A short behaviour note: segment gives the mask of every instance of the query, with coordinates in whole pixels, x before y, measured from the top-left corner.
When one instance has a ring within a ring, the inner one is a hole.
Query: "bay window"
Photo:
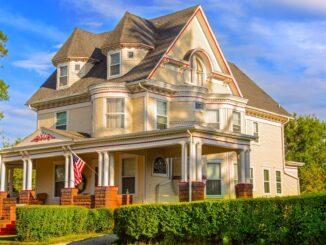
[[[125,118],[125,99],[123,98],[108,98],[107,101],[107,128],[112,129],[121,129],[125,128],[125,122],[124,124]]]

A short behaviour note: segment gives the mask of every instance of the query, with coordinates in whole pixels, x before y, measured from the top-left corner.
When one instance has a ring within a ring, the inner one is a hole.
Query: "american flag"
[[[82,182],[82,173],[85,167],[86,163],[74,153],[72,153],[73,161],[74,175],[75,181],[75,185],[77,185]]]

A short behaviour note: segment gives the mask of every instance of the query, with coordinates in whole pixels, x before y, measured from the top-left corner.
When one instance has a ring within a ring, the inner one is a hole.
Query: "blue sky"
[[[5,80],[10,86],[10,102],[0,102],[0,110],[5,113],[5,118],[0,121],[0,130],[11,140],[20,137],[24,137],[33,131],[36,126],[36,120],[35,113],[31,111],[24,105],[27,100],[45,80],[54,69],[51,58],[68,37],[76,26],[94,32],[101,32],[111,30],[126,11],[148,18],[165,14],[197,4],[201,4],[204,10],[227,59],[235,63],[241,68],[273,97],[290,112],[296,112],[300,114],[313,114],[326,121],[326,1],[322,0],[249,0],[245,1],[241,0],[230,1],[220,0],[193,1],[169,0],[135,1],[91,0],[48,0],[38,1],[0,0],[0,30],[6,33],[9,39],[7,46],[9,50],[9,55],[0,61],[4,67],[0,70],[0,78]]]

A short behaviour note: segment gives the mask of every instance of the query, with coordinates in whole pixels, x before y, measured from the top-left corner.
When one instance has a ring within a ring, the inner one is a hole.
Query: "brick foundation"
[[[192,201],[203,200],[204,200],[205,196],[205,186],[204,182],[192,182]],[[179,182],[179,201],[182,202],[188,202],[189,200],[189,182]]]
[[[118,192],[118,187],[116,186],[100,186],[95,188],[95,208],[104,208],[102,207],[109,208],[115,208],[124,205],[132,204],[133,200],[133,195],[119,195]]]
[[[78,196],[73,196],[73,204],[75,205],[82,206],[88,208],[94,208],[95,204],[95,199],[94,195],[76,195]]]
[[[76,188],[64,188],[62,189],[61,190],[60,204],[63,205],[73,205],[74,203],[74,197],[76,197],[78,192],[78,189]]]
[[[240,183],[235,186],[236,196],[238,198],[252,198],[253,196],[253,185],[249,183]]]
[[[31,204],[32,202],[33,199],[34,201],[35,192],[31,190],[21,190],[19,193],[19,203],[22,204]]]
[[[16,198],[7,198],[8,194],[7,192],[0,192],[0,219],[3,220],[15,221],[16,219],[16,202],[17,204]]]

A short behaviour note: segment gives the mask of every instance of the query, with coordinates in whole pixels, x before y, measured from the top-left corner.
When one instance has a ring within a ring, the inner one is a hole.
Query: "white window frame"
[[[233,109],[231,116],[232,114],[232,132],[235,133],[240,133],[241,135],[242,129],[242,113],[240,111],[234,110]],[[233,117],[234,113],[238,113],[240,116],[240,121],[239,125],[234,124]],[[234,126],[238,126],[240,127],[240,131],[239,132],[235,132],[234,127]]]
[[[134,159],[135,163],[135,193],[128,193],[131,194],[135,197],[139,196],[138,195],[138,161],[138,157],[134,155],[130,154],[124,154],[120,156],[119,165],[120,172],[119,175],[119,185],[121,188],[119,188],[119,194],[122,194],[122,170],[123,171],[122,167],[123,159]]]
[[[250,166],[250,171],[249,175],[250,173],[249,179],[250,177],[250,182],[253,186],[253,190],[255,190],[255,185],[256,187],[255,182],[255,168],[252,166]],[[251,170],[252,172],[252,177],[251,174]]]
[[[205,103],[200,101],[195,101],[194,104],[194,111],[199,111],[200,112],[205,110]],[[196,105],[198,104],[202,104],[202,108],[200,109],[198,109]]]
[[[238,164],[239,163],[235,162],[233,164],[233,182],[234,188],[239,182],[239,175],[238,168]],[[236,172],[238,176],[236,177],[238,178],[235,178],[235,174]]]
[[[216,160],[207,160],[207,167],[208,169],[208,164],[219,164],[220,168],[220,179],[212,179],[215,180],[220,180],[221,182],[221,194],[219,195],[208,195],[206,189],[206,184],[205,187],[205,194],[207,198],[220,198],[224,196],[224,192],[223,177],[223,172],[222,174],[223,165],[222,167],[223,162],[222,160],[218,160],[214,159]],[[208,175],[206,181],[209,180],[208,177]],[[207,176],[208,174],[206,173]]]
[[[127,101],[125,97],[109,97],[105,98],[105,100],[106,103],[104,109],[105,107],[105,125],[106,129],[115,130],[123,130],[127,128],[126,121],[127,123],[126,119]],[[108,113],[108,100],[110,100],[111,99],[123,99],[124,103],[123,109],[125,110],[122,112],[118,112]],[[122,128],[109,128],[108,125],[108,116],[110,115],[123,115],[123,124],[124,124]]]
[[[57,196],[55,196],[55,184],[56,178],[55,180],[56,171],[55,173],[56,169],[56,166],[63,166],[64,172],[65,170],[65,163],[61,161],[56,161],[54,162],[53,163],[53,171],[52,175],[53,185],[52,191],[53,190],[52,194],[52,198],[57,201],[58,200],[60,200],[61,195]]]
[[[219,108],[215,109],[206,109],[205,113],[210,112],[216,112],[218,116],[218,121],[219,122],[211,123],[207,121],[206,123],[208,126],[212,126],[217,129],[221,129],[221,113]]]
[[[122,53],[120,49],[119,51],[109,52],[108,57],[109,61],[108,70],[108,77],[113,78],[113,77],[117,77],[121,76],[122,66],[122,56],[121,58]],[[111,62],[111,55],[117,54],[118,52],[119,54],[119,62],[120,63],[112,65]],[[111,75],[111,66],[117,65],[119,64],[119,73],[114,75]]]
[[[263,179],[262,177],[263,181],[263,193],[266,195],[271,195],[271,172],[269,168],[264,168],[262,169]],[[269,175],[269,180],[267,181],[265,181],[265,177],[264,174],[265,170],[267,170]],[[269,186],[269,192],[265,192],[265,182],[268,182]]]
[[[55,117],[54,115],[55,121],[54,125],[56,130],[57,129],[58,129],[57,126],[66,126],[66,129],[59,129],[59,130],[63,130],[68,131],[68,114],[69,116],[68,110],[62,110],[64,111],[59,111],[55,112]],[[65,112],[66,114],[66,124],[64,125],[57,125],[57,114],[62,113]]]
[[[276,195],[282,195],[283,191],[283,187],[282,182],[283,179],[282,172],[280,169],[275,169],[275,184],[276,192],[275,190]],[[280,184],[281,191],[279,194],[277,188],[277,184]],[[277,181],[277,172],[280,172],[280,181]]]
[[[259,143],[259,123],[255,121],[252,123],[252,128],[253,136],[257,136],[257,139],[254,140],[255,143]],[[255,126],[256,124],[257,126],[257,127]],[[257,132],[256,130],[257,128]]]
[[[163,129],[159,129],[158,126],[158,119],[159,115],[161,117],[166,117],[166,130],[169,126],[169,102],[166,100],[160,99],[156,99],[156,104],[155,115],[156,113],[155,118],[155,128],[159,130],[165,130]],[[166,103],[166,115],[162,115],[158,114],[158,102],[161,102]]]
[[[157,155],[159,156],[155,156],[152,163],[152,176],[163,177],[169,177],[169,159],[168,159],[161,155]],[[163,158],[165,162],[166,166],[166,174],[164,174],[154,173],[154,163],[157,158],[159,158],[159,157]]]
[[[59,65],[57,69],[58,69],[57,73],[58,77],[57,82],[57,88],[59,89],[63,89],[69,87],[69,63],[67,63]],[[66,77],[67,79],[67,83],[66,85],[62,85],[61,87],[60,82],[61,77]],[[62,67],[66,67],[67,71],[67,75],[65,76],[61,76],[61,69]]]

